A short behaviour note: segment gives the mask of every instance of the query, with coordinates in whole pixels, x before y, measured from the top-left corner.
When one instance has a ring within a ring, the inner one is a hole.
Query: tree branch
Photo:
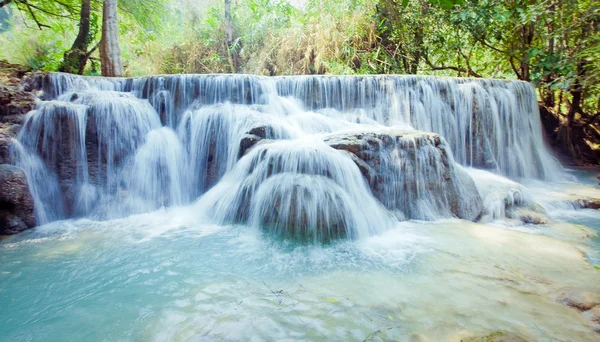
[[[514,64],[513,58],[512,55],[509,59],[509,62],[511,67],[515,73],[519,80],[520,79],[522,78],[521,74],[518,70]]]
[[[600,117],[600,112],[599,112],[595,114],[585,122],[579,125],[581,127],[583,127],[591,125],[595,123]]]
[[[448,66],[444,65],[440,66],[435,66],[429,59],[427,55],[424,55],[424,60],[427,65],[432,69],[430,70],[453,70],[459,72],[467,73],[468,75],[476,77],[481,78],[482,76],[469,69],[466,69],[454,66]]]
[[[53,0],[53,1],[67,9],[67,10],[71,11],[75,11],[78,9],[75,7],[70,5],[57,0]]]
[[[467,69],[467,71],[468,75],[473,76],[478,78],[482,78],[483,76],[475,72],[471,67],[469,61],[469,57],[463,53],[461,49],[459,48],[458,47],[458,51],[463,58],[464,58]]]
[[[94,47],[87,52],[86,57],[86,58],[91,59],[93,59],[89,57],[93,54],[93,52],[99,48],[100,44],[100,42],[98,42]]]
[[[475,37],[476,41],[478,41],[483,45],[497,52],[510,56],[513,56],[507,51],[505,51],[497,48],[486,42],[484,37]]]
[[[75,18],[69,15],[64,15],[56,13],[51,12],[37,6],[29,4],[26,0],[22,2],[27,5],[27,6],[38,10],[41,12],[51,16],[62,17],[64,18],[75,19]]]
[[[25,4],[26,7],[32,18],[37,25],[40,30],[42,30],[43,27],[49,28],[49,26],[44,24],[41,24],[38,20],[30,5],[25,1],[22,3]]]

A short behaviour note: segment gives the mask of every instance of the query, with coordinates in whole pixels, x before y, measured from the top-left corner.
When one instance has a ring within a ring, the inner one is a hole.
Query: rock
[[[29,67],[21,65],[13,64],[6,62],[8,61],[0,60],[0,84],[11,86],[18,86],[22,81],[25,75],[31,71]]]
[[[19,125],[7,123],[0,123],[0,164],[5,164],[10,162],[10,149],[11,141],[17,134],[21,126]]]
[[[335,188],[327,184],[333,182],[325,177],[298,175],[280,174],[271,177],[261,186],[265,187],[270,196],[261,198],[257,202],[257,211],[261,213],[258,224],[272,234],[281,238],[288,238],[298,241],[325,242],[346,237],[348,228],[348,209],[341,194],[336,192]],[[318,185],[320,191],[315,193],[313,185]]]
[[[249,150],[259,142],[265,138],[255,135],[245,134],[240,141],[240,145],[239,149],[238,158],[240,158],[244,156],[247,152]]]
[[[589,198],[591,199],[582,199],[577,201],[577,202],[581,208],[588,209],[600,209],[600,199],[595,199]]]
[[[0,167],[0,235],[8,235],[18,233],[29,228],[33,228],[36,224],[34,209],[34,202],[30,193],[25,173],[23,170],[15,166],[3,163]]]
[[[600,293],[590,292],[577,289],[570,288],[570,289],[565,290],[561,296],[560,301],[564,304],[575,308],[581,311],[586,311],[591,309],[600,305]]]
[[[261,126],[257,126],[252,128],[245,133],[240,141],[238,156],[238,159],[242,157],[253,147],[257,145],[261,140],[266,139],[270,139],[274,137],[274,131],[272,127],[267,125],[263,125]]]
[[[333,148],[348,153],[358,167],[370,186],[374,195],[391,211],[401,210],[407,219],[433,219],[441,217],[456,217],[469,220],[478,220],[483,210],[482,201],[473,181],[452,159],[450,149],[438,134],[409,130],[386,129],[379,131],[372,131],[332,134],[323,141]]]
[[[509,211],[508,217],[519,220],[526,224],[532,224],[536,225],[549,224],[550,222],[547,216],[541,213],[536,211],[523,208],[517,208]]]
[[[511,332],[498,331],[487,335],[469,337],[461,339],[461,342],[527,342],[527,340],[516,334]]]
[[[15,87],[0,85],[0,121],[5,122],[9,121],[14,122],[15,120],[15,116],[19,116],[27,113],[33,109],[36,99],[32,93],[21,90]]]
[[[596,323],[600,323],[600,305],[597,305],[592,308],[588,310],[583,312],[583,315],[592,321]]]

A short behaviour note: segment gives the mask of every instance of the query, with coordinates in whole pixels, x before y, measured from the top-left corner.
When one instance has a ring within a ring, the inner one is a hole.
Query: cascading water
[[[305,139],[286,140],[262,144],[253,149],[249,154],[240,160],[230,174],[200,200],[198,206],[214,213],[221,223],[238,222],[248,222],[257,227],[264,227],[280,236],[291,236],[297,240],[324,241],[334,238],[345,237],[355,238],[364,237],[384,231],[389,222],[384,211],[372,196],[359,170],[347,156],[322,142],[309,137]]]
[[[576,206],[600,197],[595,175],[585,184],[550,180],[563,177],[561,168],[544,147],[532,86],[522,82],[402,76],[338,76],[263,77],[243,75],[183,75],[109,79],[58,74],[36,74],[29,79],[41,100],[27,117],[12,147],[12,159],[24,172],[9,165],[24,188],[26,175],[32,194],[26,200],[30,219],[33,202],[40,227],[0,240],[0,340],[141,340],[145,341],[210,340],[399,340],[456,341],[518,336],[513,339],[597,341],[594,309],[582,313],[569,305],[600,294],[600,274],[591,264],[600,265],[599,240],[593,238],[592,229],[600,231],[598,211]]]
[[[72,216],[111,218],[187,204],[200,198],[197,205],[218,223],[244,223],[259,226],[276,235],[321,242],[345,236],[355,238],[383,232],[394,214],[397,218],[433,220],[452,216],[476,221],[483,213],[480,196],[471,177],[458,164],[483,168],[508,177],[551,179],[561,177],[561,168],[544,147],[533,87],[523,82],[402,76],[327,77],[313,76],[267,78],[247,75],[201,75],[157,76],[135,79],[90,78],[63,74],[37,74],[31,80],[32,87],[41,90],[42,100],[28,117],[18,137],[15,149],[16,162],[26,170],[37,205],[37,219],[41,223]]]

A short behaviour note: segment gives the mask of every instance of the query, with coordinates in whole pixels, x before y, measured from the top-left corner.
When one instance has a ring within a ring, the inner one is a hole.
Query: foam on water
[[[196,210],[191,207],[171,209],[104,222],[84,219],[53,223],[0,243],[0,273],[3,279],[0,289],[0,336],[9,340],[33,339],[142,340],[219,339],[364,340],[375,331],[383,339],[400,340],[412,336],[434,340],[459,340],[473,333],[501,330],[516,331],[529,339],[564,339],[593,340],[595,335],[582,315],[577,315],[554,298],[559,287],[598,282],[598,274],[590,271],[577,248],[556,240],[458,220],[402,223],[377,236],[357,241],[343,240],[325,247],[318,245],[297,245],[262,237],[262,231],[251,227],[198,224]]]

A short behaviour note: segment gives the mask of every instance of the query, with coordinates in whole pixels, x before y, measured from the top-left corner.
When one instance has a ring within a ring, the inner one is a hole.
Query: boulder
[[[600,209],[600,199],[596,198],[589,198],[587,199],[581,199],[576,201],[576,202],[581,208],[588,209]]]
[[[600,305],[600,293],[594,292],[585,291],[583,290],[570,288],[565,290],[562,294],[560,300],[564,304],[573,307],[581,311],[586,311],[591,309]]]
[[[26,176],[23,170],[15,166],[7,164],[0,164],[0,235],[8,235],[18,233],[29,228],[33,228],[36,224],[34,209],[34,201],[30,193]]]
[[[461,339],[461,342],[526,342],[527,340],[520,336],[516,334],[511,332],[499,331],[485,335],[479,336],[473,336]]]
[[[583,312],[583,315],[593,322],[598,323],[600,324],[600,305],[597,305],[592,308],[588,310]]]
[[[261,227],[277,237],[290,238],[296,241],[325,242],[346,237],[351,224],[350,211],[343,195],[330,179],[320,176],[292,175],[283,173],[271,177],[262,184],[258,194],[253,202],[254,224]]]
[[[16,124],[6,123],[0,123],[0,164],[10,163],[10,149],[11,141],[17,134],[21,126]]]
[[[548,224],[551,222],[549,218],[541,212],[525,208],[515,208],[513,209],[509,209],[507,213],[509,217],[514,219],[519,220],[525,224],[541,225]]]
[[[0,122],[18,122],[20,120],[20,116],[27,113],[32,110],[35,104],[35,97],[32,93],[21,90],[16,87],[0,85]]]
[[[265,125],[257,126],[250,129],[243,135],[240,141],[238,157],[239,158],[243,157],[248,151],[263,139],[272,139],[275,135],[274,130],[271,126]]]
[[[438,134],[409,130],[386,129],[384,130],[333,134],[325,138],[325,142],[335,149],[348,153],[367,181],[374,195],[391,211],[401,211],[406,219],[420,219],[429,220],[444,217],[456,217],[469,220],[477,220],[483,211],[482,201],[471,177],[453,161],[449,147]]]
[[[29,73],[32,70],[26,66],[8,63],[8,62],[4,60],[0,60],[0,84],[11,86],[17,86],[21,84],[23,79],[25,75]]]

